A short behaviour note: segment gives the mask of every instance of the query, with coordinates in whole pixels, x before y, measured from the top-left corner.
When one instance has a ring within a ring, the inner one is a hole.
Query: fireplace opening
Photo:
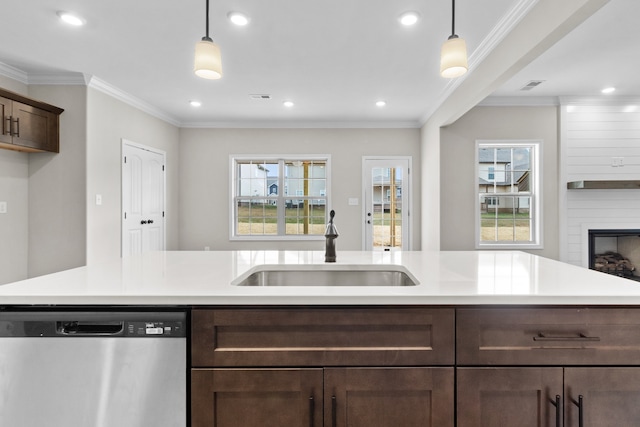
[[[640,281],[640,229],[594,229],[588,231],[589,268],[595,270],[614,275],[638,281]]]

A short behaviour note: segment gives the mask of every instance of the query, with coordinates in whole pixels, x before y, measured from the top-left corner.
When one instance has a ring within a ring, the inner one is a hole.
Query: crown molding
[[[90,76],[87,86],[106,94],[146,113],[177,127],[182,127],[181,123],[161,110],[142,100],[94,76]]]
[[[640,96],[617,96],[607,95],[605,96],[593,96],[589,97],[571,96],[565,96],[559,97],[559,104],[564,106],[568,105],[583,106],[616,106],[634,104],[640,105]]]
[[[342,121],[218,121],[214,122],[188,122],[180,124],[180,128],[223,128],[227,129],[231,128],[244,129],[285,129],[289,128],[298,129],[403,129],[419,129],[422,125],[417,121],[352,121],[346,122]]]
[[[19,69],[6,64],[0,62],[0,75],[17,81],[24,84],[28,84],[28,77],[27,73]]]

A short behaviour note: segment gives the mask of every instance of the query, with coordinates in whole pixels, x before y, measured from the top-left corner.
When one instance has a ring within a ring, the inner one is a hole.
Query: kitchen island
[[[533,305],[619,305],[640,304],[640,284],[628,280],[517,251],[421,252],[380,252],[340,251],[336,263],[324,263],[324,252],[308,251],[199,251],[195,252],[155,252],[91,266],[87,266],[0,286],[0,304],[123,305],[274,305],[288,304],[321,305],[413,305],[417,304],[440,305],[516,304]],[[284,287],[236,286],[230,284],[262,265],[296,268],[357,267],[392,265],[405,267],[420,284],[416,286],[381,287],[355,286],[288,286]]]
[[[23,306],[138,307],[161,306],[185,308],[190,315],[191,328],[189,357],[190,425],[225,427],[322,425],[327,426],[571,426],[576,425],[629,426],[640,425],[640,291],[639,283],[516,251],[443,252],[338,252],[337,263],[324,264],[324,253],[312,251],[227,251],[223,252],[161,252],[89,266],[0,286],[0,309]],[[271,269],[302,270],[316,269],[378,270],[396,266],[409,274],[416,286],[255,286],[234,285],[265,266]]]

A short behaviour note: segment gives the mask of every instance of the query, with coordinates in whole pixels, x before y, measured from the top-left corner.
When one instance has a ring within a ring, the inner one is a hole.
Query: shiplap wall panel
[[[562,122],[563,132],[562,144],[564,148],[561,160],[565,168],[567,181],[594,180],[640,180],[640,112],[634,111],[626,102],[622,105],[579,105],[567,110]],[[566,190],[566,262],[578,265],[585,265],[586,243],[586,230],[590,228],[640,228],[640,190]],[[622,157],[622,167],[612,167],[613,157]]]

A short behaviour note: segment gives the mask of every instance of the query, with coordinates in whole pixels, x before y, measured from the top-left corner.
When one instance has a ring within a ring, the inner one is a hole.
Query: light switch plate
[[[0,201],[0,214],[6,214],[7,212],[7,202],[5,201]]]

